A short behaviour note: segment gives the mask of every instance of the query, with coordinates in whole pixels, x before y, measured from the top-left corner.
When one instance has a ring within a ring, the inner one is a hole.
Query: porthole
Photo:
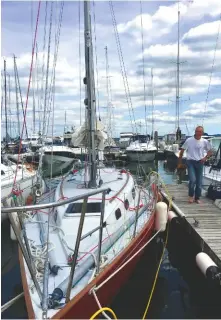
[[[115,212],[115,216],[117,220],[121,217],[121,210],[118,208]]]
[[[124,206],[127,211],[129,207],[129,202],[127,198],[124,202]]]
[[[135,199],[136,193],[135,188],[133,188],[132,191],[132,198]]]

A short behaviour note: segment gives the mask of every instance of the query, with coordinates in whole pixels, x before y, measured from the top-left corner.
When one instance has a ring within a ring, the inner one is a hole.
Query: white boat
[[[66,146],[60,145],[59,146],[55,145],[47,145],[39,149],[39,153],[43,153],[43,166],[45,167],[49,167],[52,163],[53,167],[53,175],[58,174],[60,174],[74,162],[76,158],[75,155],[75,150],[72,148]],[[55,171],[56,168],[56,173]]]
[[[33,152],[35,152],[39,150],[42,146],[42,142],[41,139],[42,139],[41,135],[33,133],[30,137],[23,140],[22,141],[22,145],[23,145],[30,148]]]
[[[83,167],[74,170],[61,180],[50,200],[56,202],[56,208],[50,209],[54,206],[45,202],[49,200],[40,199],[38,206],[45,210],[35,210],[35,215],[25,215],[25,227],[30,247],[32,260],[37,272],[37,279],[29,262],[21,256],[20,262],[24,291],[29,318],[54,318],[58,319],[77,318],[89,319],[94,312],[99,308],[93,291],[96,285],[100,284],[104,281],[110,281],[102,287],[98,293],[100,304],[108,305],[121,287],[126,282],[135,266],[142,252],[142,246],[148,243],[154,230],[154,211],[152,207],[156,201],[154,197],[150,199],[150,194],[141,186],[136,185],[134,178],[128,171],[114,168],[106,168],[102,165],[104,144],[107,136],[100,121],[96,121],[94,80],[92,62],[92,43],[89,2],[84,0],[85,26],[85,52],[86,74],[85,80],[87,97],[85,101],[88,111],[85,124],[75,132],[73,138],[79,146],[84,145],[88,147],[88,160]],[[119,268],[121,268],[113,279],[108,278]],[[128,259],[138,252],[135,259]],[[165,213],[167,218],[167,207]]]
[[[203,173],[203,185],[205,185],[207,186],[212,183],[216,184],[217,183],[221,183],[221,170],[220,168],[214,169],[210,166],[204,166]]]
[[[221,188],[221,138],[219,137],[216,138],[218,139],[214,138],[210,139],[210,142],[215,153],[215,157],[212,161],[213,163],[209,166],[204,166],[203,177],[203,185],[207,185],[212,184],[216,185],[219,184]]]
[[[129,146],[130,142],[130,140],[133,136],[133,133],[131,132],[124,132],[120,133],[120,135],[119,144],[120,148],[125,149]]]
[[[150,136],[142,135],[134,135],[130,144],[126,149],[126,154],[130,161],[141,161],[139,162],[153,161],[155,158],[157,150],[154,140],[150,140]]]
[[[25,202],[29,195],[33,192],[33,188],[37,182],[37,175],[36,171],[30,164],[24,165],[18,165],[12,164],[6,165],[1,163],[1,203],[5,206],[12,206],[12,198],[14,193],[22,196],[22,200]],[[44,192],[45,190],[45,184],[43,180],[42,181],[41,191]],[[1,215],[1,220],[4,220],[6,217],[6,215]],[[15,173],[16,175],[16,182],[14,187],[14,185]],[[15,170],[17,166],[17,171]]]

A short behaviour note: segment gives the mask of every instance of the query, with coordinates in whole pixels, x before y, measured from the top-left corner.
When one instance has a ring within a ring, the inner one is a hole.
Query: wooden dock
[[[178,213],[180,215],[184,214],[185,223],[189,233],[194,237],[198,245],[200,245],[201,249],[209,255],[220,268],[221,266],[221,209],[216,206],[213,201],[205,197],[201,197],[202,204],[195,203],[191,204],[188,203],[188,191],[187,184],[181,184],[177,185],[167,185],[168,191],[173,198],[173,211]],[[163,193],[164,197],[166,195]]]

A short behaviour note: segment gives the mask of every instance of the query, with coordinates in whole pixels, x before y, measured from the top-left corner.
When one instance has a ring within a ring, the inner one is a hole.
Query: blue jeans
[[[195,200],[197,200],[200,198],[201,194],[202,185],[203,169],[203,163],[202,163],[199,161],[191,160],[187,160],[188,173],[189,179],[189,195],[190,197],[194,197],[194,191],[195,193]]]

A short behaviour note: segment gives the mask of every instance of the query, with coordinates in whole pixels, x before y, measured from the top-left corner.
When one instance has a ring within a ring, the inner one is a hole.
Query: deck
[[[221,209],[216,206],[213,201],[205,197],[201,198],[203,204],[195,204],[197,203],[189,204],[188,201],[188,193],[187,184],[180,184],[178,185],[167,185],[168,191],[173,198],[173,210],[179,214],[184,214],[188,225],[192,234],[200,245],[202,250],[209,254],[210,256],[218,266],[221,266]]]

